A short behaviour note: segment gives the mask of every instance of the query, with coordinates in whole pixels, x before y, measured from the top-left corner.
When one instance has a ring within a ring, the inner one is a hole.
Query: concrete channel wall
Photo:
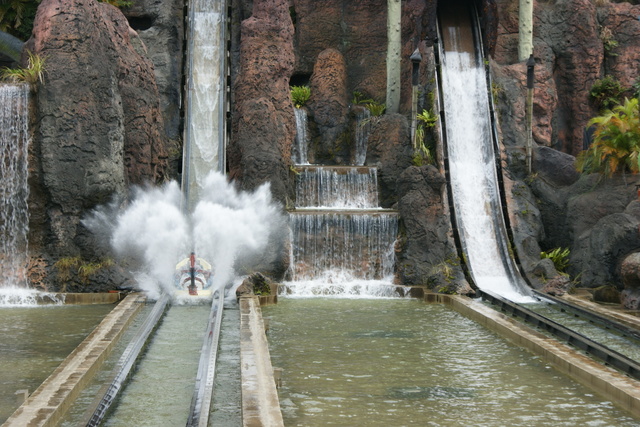
[[[560,342],[554,338],[543,335],[513,319],[486,306],[481,303],[464,297],[440,294],[426,294],[424,300],[431,303],[442,303],[448,305],[463,315],[477,322],[488,329],[497,333],[517,345],[527,349],[533,353],[540,356],[558,370],[586,386],[636,417],[640,417],[640,382],[635,380],[584,355],[571,347]]]
[[[131,294],[116,306],[102,321],[94,330],[27,399],[9,418],[2,427],[19,427],[54,426],[58,425],[78,395],[87,385],[98,371],[127,327],[134,316],[143,306],[144,298],[137,294]]]
[[[259,297],[252,295],[240,297],[240,336],[242,399],[243,426],[248,427],[254,427],[265,426],[276,427],[284,425],[277,392],[264,325],[261,312]]]

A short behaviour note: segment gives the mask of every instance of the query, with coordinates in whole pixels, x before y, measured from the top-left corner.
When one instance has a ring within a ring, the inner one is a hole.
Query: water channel
[[[31,394],[91,332],[110,311],[114,305],[81,305],[25,307],[3,307],[0,311],[0,424],[4,422],[15,410],[19,405],[14,394],[17,390],[28,389]]]
[[[543,425],[566,426],[640,426],[639,422],[589,390],[559,373],[536,357],[445,306],[404,299],[371,299],[281,298],[277,306],[263,307],[263,314],[270,322],[269,340],[273,366],[283,368],[283,382],[279,394],[286,426],[362,425],[375,426],[433,425],[438,426],[522,426]]]

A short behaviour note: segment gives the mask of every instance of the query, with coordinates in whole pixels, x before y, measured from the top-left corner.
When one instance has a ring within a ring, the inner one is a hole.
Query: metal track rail
[[[478,290],[481,298],[499,307],[502,312],[516,316],[534,325],[547,331],[556,337],[579,349],[609,365],[618,369],[635,379],[640,380],[640,365],[634,361],[621,354],[602,345],[549,319],[526,308],[486,291]]]
[[[85,426],[90,427],[99,426],[108,412],[111,406],[117,399],[125,384],[130,378],[134,366],[141,354],[148,344],[151,334],[158,326],[167,309],[169,298],[168,294],[163,294],[156,302],[152,310],[147,317],[134,338],[130,341],[123,353],[117,365],[119,368],[110,384],[97,406],[93,414]]]
[[[188,418],[186,425],[188,427],[207,427],[209,416],[213,392],[215,375],[215,370],[224,304],[224,289],[218,290],[218,298],[213,300],[209,318],[201,352],[198,370]]]
[[[549,295],[533,289],[534,297],[541,301],[546,302],[560,306],[560,309],[564,311],[570,312],[579,317],[583,317],[592,323],[598,324],[605,329],[615,330],[622,335],[630,338],[631,339],[640,341],[640,330],[627,326],[613,319],[604,316],[564,300],[560,298]]]

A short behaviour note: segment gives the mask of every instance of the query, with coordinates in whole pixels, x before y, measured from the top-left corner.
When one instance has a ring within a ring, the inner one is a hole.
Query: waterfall
[[[307,113],[304,108],[295,108],[294,106],[296,125],[296,132],[295,143],[293,149],[293,159],[295,164],[304,165],[308,165],[308,124]]]
[[[308,166],[302,168],[296,181],[297,208],[290,213],[291,244],[289,273],[292,280],[284,284],[284,293],[296,296],[331,295],[344,296],[396,296],[398,291],[392,284],[394,269],[394,244],[397,234],[397,212],[379,208],[377,192],[377,173],[375,168],[352,167]]]
[[[373,280],[387,278],[393,274],[393,255],[390,251],[397,235],[397,216],[392,213],[370,214],[345,214],[333,212],[319,212],[307,214],[291,214],[291,226],[294,237],[292,275],[293,281],[312,280],[319,278],[343,281],[358,280]]]
[[[364,165],[366,160],[367,147],[371,124],[371,114],[368,108],[363,108],[358,111],[356,115],[355,138],[355,165],[360,166]]]
[[[182,188],[190,211],[201,197],[206,178],[211,171],[225,172],[226,130],[226,56],[227,52],[224,48],[226,41],[226,9],[225,2],[217,1],[196,0],[189,3],[187,62],[187,80],[183,163]]]
[[[461,51],[464,43],[458,27],[448,27],[447,42],[454,46],[446,51],[442,67],[447,142],[453,201],[461,240],[474,281],[479,288],[493,292],[513,300],[522,300],[522,294],[526,294],[526,289],[510,258],[506,230],[501,212],[501,206],[493,147],[486,74],[481,61],[475,61],[474,52]]]
[[[0,85],[0,151],[1,155],[0,168],[0,286],[5,287],[25,287],[29,284],[26,275],[26,269],[28,258],[28,222],[29,218],[27,201],[29,193],[29,189],[27,181],[28,173],[27,165],[29,136],[28,131],[28,107],[29,89],[28,85]]]
[[[302,168],[297,178],[296,195],[296,205],[300,208],[308,207],[319,208],[317,207],[340,209],[373,209],[378,207],[378,195],[376,186],[377,180],[377,172],[375,168],[362,167],[358,168],[348,167],[335,167],[323,166],[311,167]]]

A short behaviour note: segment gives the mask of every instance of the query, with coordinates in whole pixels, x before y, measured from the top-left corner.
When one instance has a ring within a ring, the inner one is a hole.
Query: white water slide
[[[189,210],[193,209],[200,197],[205,177],[212,171],[225,172],[226,124],[226,4],[226,0],[195,0],[189,3],[187,60],[186,71],[187,80],[183,162],[182,187]]]
[[[446,142],[454,211],[461,243],[472,278],[479,288],[515,301],[529,300],[529,291],[509,254],[507,233],[502,213],[495,158],[488,87],[481,49],[475,33],[471,13],[461,8],[439,9],[442,45],[441,60],[442,88],[444,101]]]

